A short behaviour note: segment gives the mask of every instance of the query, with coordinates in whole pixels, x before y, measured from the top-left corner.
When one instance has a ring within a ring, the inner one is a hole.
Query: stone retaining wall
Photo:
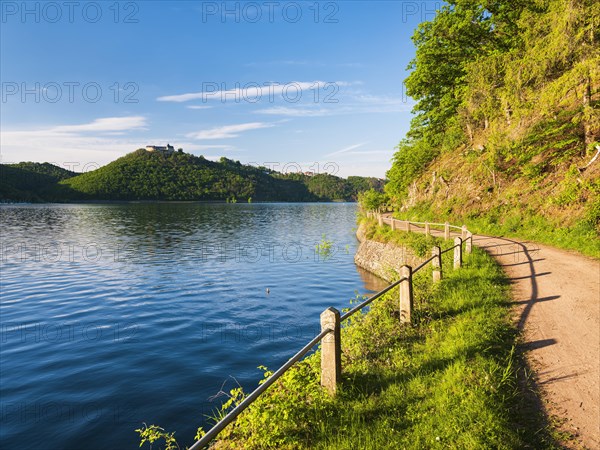
[[[389,282],[396,281],[399,277],[400,268],[404,265],[416,266],[424,259],[415,255],[412,250],[404,246],[399,246],[389,243],[386,244],[366,239],[364,223],[361,223],[356,234],[360,244],[354,258],[355,263],[360,267],[372,273]]]

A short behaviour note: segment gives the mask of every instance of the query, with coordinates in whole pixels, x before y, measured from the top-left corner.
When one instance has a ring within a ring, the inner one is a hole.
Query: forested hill
[[[414,33],[416,54],[405,82],[408,94],[416,100],[415,115],[406,138],[400,142],[388,175],[386,190],[390,201],[403,215],[424,218],[428,215],[466,223],[472,228],[487,232],[514,233],[578,248],[591,238],[598,242],[600,211],[600,158],[594,159],[600,144],[600,3],[596,0],[527,0],[505,1],[449,0],[432,21],[422,23]]]
[[[25,202],[42,201],[44,197],[53,196],[54,186],[60,181],[77,175],[76,173],[49,163],[43,163],[23,162],[15,164],[4,164],[0,165],[0,200],[27,201]]]
[[[66,171],[50,164],[24,163],[0,166],[3,174],[10,174],[0,186],[0,199],[16,201],[154,200],[192,201],[196,200],[219,201],[330,201],[338,200],[355,201],[359,192],[372,188],[383,190],[383,181],[375,178],[353,177],[346,179],[327,174],[306,175],[302,174],[283,174],[260,167],[249,166],[223,157],[217,162],[182,152],[176,152],[169,155],[140,149],[116,160],[94,171],[78,174]],[[46,175],[39,174],[41,166],[45,167]]]

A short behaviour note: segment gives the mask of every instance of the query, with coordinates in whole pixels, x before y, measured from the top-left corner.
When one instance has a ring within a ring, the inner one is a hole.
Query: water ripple
[[[1,335],[0,372],[3,415],[0,448],[21,448],[23,443],[56,449],[103,448],[138,448],[135,430],[142,422],[156,423],[177,433],[183,443],[190,443],[196,429],[222,400],[209,401],[224,385],[227,390],[238,384],[251,389],[261,377],[257,365],[278,366],[318,332],[320,312],[328,306],[345,307],[356,292],[367,293],[362,278],[352,262],[357,243],[351,229],[355,226],[355,206],[351,204],[263,204],[241,205],[152,204],[0,206],[2,248],[0,290]],[[326,260],[315,253],[315,245],[324,234],[338,246],[333,257]]]

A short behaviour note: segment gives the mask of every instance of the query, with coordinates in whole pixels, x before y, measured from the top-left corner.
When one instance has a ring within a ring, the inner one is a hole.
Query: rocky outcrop
[[[372,273],[389,282],[394,281],[399,278],[398,274],[400,269],[403,265],[417,266],[423,258],[416,256],[412,250],[404,246],[399,246],[389,243],[383,243],[367,239],[365,233],[365,227],[362,222],[358,228],[356,235],[360,243],[354,258],[356,265]]]

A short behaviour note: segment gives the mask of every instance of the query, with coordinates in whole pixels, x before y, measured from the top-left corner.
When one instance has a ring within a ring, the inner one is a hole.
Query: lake
[[[225,398],[216,395],[239,385],[250,391],[263,375],[256,367],[263,364],[275,370],[319,331],[319,315],[326,307],[346,308],[357,293],[366,294],[385,287],[383,282],[357,268],[352,261],[358,243],[354,235],[357,206],[349,203],[293,204],[235,204],[141,203],[137,204],[48,205],[5,205],[0,207],[1,252],[0,305],[1,342],[0,365],[1,414],[0,447],[65,449],[138,448],[139,439],[134,430],[146,422],[175,432],[182,448],[192,443],[196,429]],[[335,244],[329,257],[320,256],[314,248],[324,235]]]

